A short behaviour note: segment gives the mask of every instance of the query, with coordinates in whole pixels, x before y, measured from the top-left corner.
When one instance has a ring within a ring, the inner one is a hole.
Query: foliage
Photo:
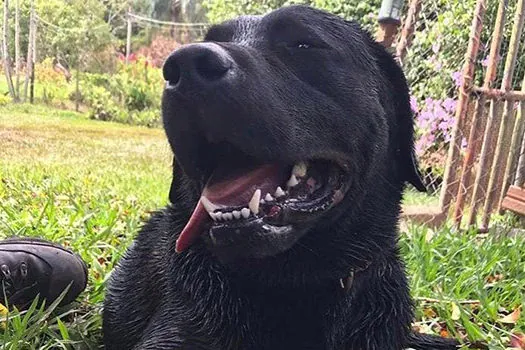
[[[152,39],[149,45],[141,48],[137,51],[137,56],[147,57],[148,61],[155,67],[161,68],[163,64],[168,55],[176,49],[180,44],[179,44],[165,34],[161,33],[157,33]]]
[[[379,0],[366,1],[352,0],[348,1],[338,0],[265,0],[259,1],[217,0],[204,0],[203,4],[207,11],[208,19],[212,22],[220,22],[242,14],[263,14],[279,7],[294,4],[305,4],[317,7],[328,11],[348,19],[359,21],[366,28],[370,30],[374,28],[376,15],[379,9],[381,1]]]
[[[129,65],[121,62],[116,73],[112,76],[101,74],[84,74],[82,85],[83,89],[83,99],[91,108],[90,115],[93,119],[123,122],[151,126],[159,125],[160,119],[160,97],[162,93],[163,81],[160,69],[152,66],[145,58],[134,59]]]
[[[3,106],[4,106],[11,102],[11,98],[7,95],[0,94],[0,107]]]

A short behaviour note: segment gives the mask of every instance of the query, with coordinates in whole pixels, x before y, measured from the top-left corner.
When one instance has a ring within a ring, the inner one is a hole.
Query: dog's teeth
[[[243,218],[248,218],[250,215],[250,209],[246,208],[244,208],[241,210],[241,214]]]
[[[275,192],[275,197],[278,198],[284,196],[285,196],[286,193],[285,193],[281,187],[277,187],[276,191]]]
[[[229,213],[224,213],[223,216],[224,219],[227,220],[232,220],[233,218],[233,217],[232,213],[228,212]]]
[[[264,199],[266,201],[270,202],[274,200],[274,198],[269,194],[271,193],[267,193]]]
[[[221,221],[223,218],[223,213],[219,211],[215,213],[215,220],[217,221]]]
[[[287,183],[287,187],[291,188],[292,187],[293,187],[300,183],[299,182],[297,178],[293,173]]]
[[[234,210],[232,213],[233,217],[236,219],[240,219],[241,215],[241,211]]]
[[[292,170],[292,174],[298,177],[303,177],[306,175],[307,171],[307,165],[306,163],[301,161],[295,165],[294,166]]]
[[[200,199],[201,202],[208,213],[212,213],[219,208],[215,205],[208,199],[204,196],[203,195]]]
[[[265,204],[265,200],[263,199],[261,199],[259,203],[261,204]]]
[[[257,189],[254,193],[252,198],[249,203],[249,208],[254,214],[258,214],[259,210],[260,201],[261,197],[261,190],[259,189]]]
[[[217,217],[216,213],[209,213],[209,214],[212,219],[212,220],[217,221]]]

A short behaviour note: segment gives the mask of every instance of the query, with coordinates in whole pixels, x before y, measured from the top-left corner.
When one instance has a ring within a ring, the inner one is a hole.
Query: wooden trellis
[[[517,211],[519,198],[525,199],[520,193],[525,181],[525,138],[523,137],[525,129],[525,75],[523,81],[521,90],[513,91],[512,86],[525,20],[525,0],[517,0],[516,9],[513,18],[511,34],[506,52],[501,52],[505,22],[508,16],[509,0],[500,0],[496,20],[494,24],[487,69],[482,86],[475,86],[473,82],[477,59],[480,48],[480,40],[488,0],[478,0],[476,7],[462,73],[463,78],[459,90],[459,100],[457,105],[455,123],[449,148],[439,205],[416,212],[407,211],[406,216],[425,223],[440,224],[450,217],[458,228],[462,225],[478,227],[482,231],[488,230],[491,214],[506,209]],[[505,59],[503,77],[500,88],[493,87],[497,74],[498,58],[501,54]],[[464,137],[468,141],[466,149],[461,151],[461,143]],[[513,186],[507,196],[510,185]]]

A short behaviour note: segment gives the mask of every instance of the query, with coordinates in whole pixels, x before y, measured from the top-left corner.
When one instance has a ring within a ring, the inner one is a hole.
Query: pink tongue
[[[243,206],[247,207],[250,200],[257,189],[261,189],[263,198],[266,193],[273,194],[278,186],[283,183],[286,179],[287,174],[285,169],[276,165],[264,165],[243,173],[227,177],[222,176],[220,180],[215,178],[219,176],[214,172],[204,189],[202,195],[218,207],[230,207]],[[204,231],[206,225],[211,219],[200,199],[188,222],[182,231],[176,243],[176,252],[182,252],[191,246],[199,237]]]

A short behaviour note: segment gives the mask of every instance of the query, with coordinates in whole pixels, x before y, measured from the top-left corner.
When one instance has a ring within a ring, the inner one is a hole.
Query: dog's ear
[[[397,134],[395,138],[397,142],[396,156],[397,158],[402,180],[408,182],[421,192],[425,192],[426,188],[422,180],[414,148],[414,125],[413,114],[410,105],[410,98],[408,86],[404,73],[392,55],[381,45],[374,40],[373,45],[378,64],[384,76],[389,82],[395,108],[395,119]]]

